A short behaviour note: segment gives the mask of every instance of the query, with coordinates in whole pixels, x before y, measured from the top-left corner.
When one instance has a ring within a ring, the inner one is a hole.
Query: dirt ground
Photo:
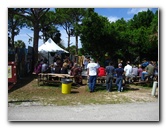
[[[151,96],[152,89],[152,85],[145,85],[147,84],[141,85],[135,85],[129,84],[124,86],[124,91],[119,93],[118,94],[116,86],[114,86],[112,92],[107,92],[104,84],[98,84],[97,83],[96,88],[94,93],[90,93],[86,84],[82,85],[76,85],[71,87],[71,93],[69,94],[62,94],[61,89],[61,83],[53,84],[47,85],[49,84],[43,85],[41,84],[38,86],[37,82],[34,76],[29,76],[18,81],[18,82],[15,86],[8,85],[8,102],[11,106],[11,104],[15,104],[30,103],[30,104],[37,103],[44,105],[52,104],[57,105],[69,105],[90,104],[111,104],[124,103],[145,102],[151,102],[158,101],[159,98],[158,93],[158,89],[157,87],[155,96]]]

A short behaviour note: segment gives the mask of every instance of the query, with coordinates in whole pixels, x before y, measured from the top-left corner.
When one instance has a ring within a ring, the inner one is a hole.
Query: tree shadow
[[[79,93],[79,91],[75,91],[71,90],[71,93],[74,94]]]
[[[40,100],[17,100],[15,101],[8,101],[8,103],[16,103],[29,102],[36,102]]]
[[[106,84],[104,83],[102,84],[96,84],[95,89],[95,91],[101,91],[106,90]],[[129,85],[123,85],[123,91],[133,91],[140,90],[138,86],[138,88],[133,88]],[[117,91],[118,89],[118,88],[115,83],[113,83],[111,91],[112,90],[113,91]]]
[[[52,82],[48,82],[46,83],[38,85],[40,86],[43,87],[41,86],[46,87],[57,87],[55,88],[59,87],[57,88],[61,87],[61,83],[59,82],[54,82],[50,83]]]
[[[37,77],[33,75],[28,75],[30,76],[27,76],[23,78],[18,80],[16,84],[13,85],[8,83],[8,93],[10,93],[14,91],[23,87],[32,81]],[[13,87],[10,87],[11,86]]]

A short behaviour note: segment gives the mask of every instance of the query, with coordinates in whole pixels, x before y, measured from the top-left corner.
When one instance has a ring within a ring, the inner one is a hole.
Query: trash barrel
[[[62,81],[62,93],[65,94],[70,94],[71,90],[71,88],[72,80],[70,79],[62,79],[61,83]]]

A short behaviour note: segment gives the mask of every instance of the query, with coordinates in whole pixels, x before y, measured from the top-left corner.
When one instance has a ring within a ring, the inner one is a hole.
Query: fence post
[[[152,91],[151,95],[154,96],[155,96],[156,90],[158,83],[159,82],[155,81],[153,83]]]

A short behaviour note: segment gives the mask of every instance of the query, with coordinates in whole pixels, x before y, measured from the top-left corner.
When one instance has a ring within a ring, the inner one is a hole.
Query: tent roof
[[[66,53],[70,53],[69,52],[65,50],[60,47],[50,38],[46,41],[46,42],[39,47],[38,46],[38,51],[41,52],[57,52],[62,51]]]

